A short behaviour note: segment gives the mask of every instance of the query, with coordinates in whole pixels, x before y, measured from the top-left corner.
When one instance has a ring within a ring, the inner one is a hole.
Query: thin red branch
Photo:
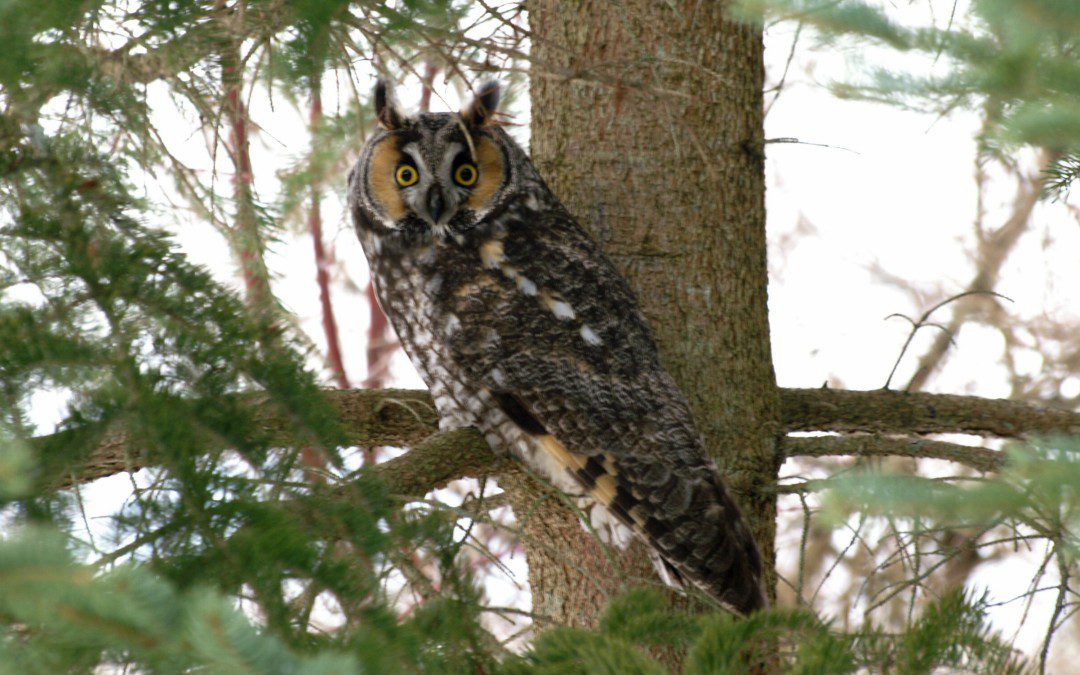
[[[308,225],[313,244],[316,267],[316,280],[318,285],[323,329],[327,345],[327,358],[334,376],[335,382],[340,389],[348,389],[350,384],[345,371],[339,338],[339,334],[329,286],[329,269],[331,262],[323,242],[321,211],[320,206],[320,187],[316,179],[312,178],[311,185],[311,200],[308,218]],[[321,89],[317,80],[313,80],[309,124],[312,137],[316,137],[322,118],[322,110]]]
[[[242,20],[242,4],[228,9],[223,1],[219,1],[217,7],[223,13],[219,23],[226,38],[221,50],[221,81],[224,92],[224,112],[229,131],[227,147],[234,167],[233,180],[234,201],[237,209],[233,230],[232,245],[240,264],[248,302],[258,313],[269,317],[272,306],[272,295],[269,285],[269,276],[263,256],[262,236],[259,231],[254,201],[253,176],[249,137],[250,118],[242,97],[243,75],[240,41],[235,38],[231,24]]]
[[[434,79],[438,71],[438,67],[433,61],[426,61],[424,71],[421,79],[422,87],[421,96],[419,106],[420,112],[428,112],[430,109],[430,103],[432,95]]]
[[[389,360],[397,344],[390,339],[388,320],[378,304],[373,282],[369,282],[366,291],[366,296],[370,312],[370,318],[367,336],[366,358],[368,375],[362,386],[366,388],[383,388],[388,374]]]

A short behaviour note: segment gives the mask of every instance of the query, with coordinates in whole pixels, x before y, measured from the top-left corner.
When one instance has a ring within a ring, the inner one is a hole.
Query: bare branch
[[[492,452],[479,432],[470,428],[434,434],[416,445],[406,454],[374,466],[371,471],[385,482],[390,492],[397,495],[419,497],[456,479],[473,476],[489,475],[497,465],[498,457]]]
[[[959,463],[984,472],[997,471],[1005,459],[1002,453],[988,449],[907,436],[903,437],[885,436],[873,434],[846,436],[786,437],[783,442],[784,457],[862,456],[867,457],[901,456],[905,457],[943,459]]]
[[[1042,194],[1046,179],[1045,170],[1059,154],[1045,151],[1040,155],[1035,173],[1018,177],[1018,188],[1011,213],[1006,221],[998,229],[986,236],[980,236],[977,260],[977,272],[969,284],[964,295],[979,291],[989,291],[996,286],[1002,267],[1021,237],[1028,229],[1032,213]],[[931,376],[940,367],[951,344],[953,335],[975,314],[979,304],[973,299],[967,299],[956,307],[946,330],[937,335],[931,347],[922,355],[911,379],[905,388],[909,391],[916,391],[924,387]]]
[[[930,322],[929,318],[939,309],[955,301],[973,295],[989,295],[1012,302],[1011,298],[989,290],[969,290],[950,297],[936,304],[928,310],[916,321],[903,314],[897,313],[890,314],[886,319],[897,318],[902,318],[906,320],[912,325],[912,329],[902,347],[884,385],[884,389],[888,389],[897,370],[913,339],[920,329],[927,326],[937,328],[945,334],[949,344],[956,346],[953,338],[954,330],[937,323]]]
[[[1012,438],[1043,434],[1080,434],[1080,413],[1064,410],[1036,406],[1014,401],[967,396],[902,392],[882,390],[862,391],[823,389],[781,389],[782,421],[785,432],[806,431],[856,432],[886,434],[908,434],[963,433],[984,436]]]

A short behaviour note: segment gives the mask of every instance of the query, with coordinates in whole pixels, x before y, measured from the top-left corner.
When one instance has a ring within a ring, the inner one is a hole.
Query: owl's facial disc
[[[418,220],[438,235],[447,235],[450,229],[464,229],[489,209],[490,203],[504,182],[502,154],[488,138],[478,137],[471,139],[473,145],[437,136],[433,138],[412,139],[390,137],[374,149],[371,186],[385,212],[384,225],[392,229],[401,229]]]
[[[414,233],[425,231],[442,237],[471,228],[495,207],[509,182],[506,167],[510,165],[488,127],[498,104],[499,90],[495,82],[482,85],[470,105],[457,114],[427,113],[412,117],[405,115],[395,101],[387,83],[380,81],[375,90],[376,116],[386,133],[372,140],[366,176],[371,216],[386,228]]]

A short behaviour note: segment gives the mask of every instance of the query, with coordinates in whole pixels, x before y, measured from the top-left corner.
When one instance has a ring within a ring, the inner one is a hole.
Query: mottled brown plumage
[[[521,148],[491,120],[498,102],[498,87],[485,84],[462,114],[403,115],[382,83],[376,91],[377,116],[384,128],[369,140],[349,178],[350,210],[369,261],[381,303],[404,347],[431,390],[445,429],[473,426],[482,432],[495,452],[514,454],[563,490],[596,504],[590,510],[593,525],[609,542],[624,546],[632,532],[650,544],[661,575],[672,584],[690,581],[736,612],[746,613],[765,606],[760,557],[742,517],[708,458],[685,397],[659,363],[656,347],[631,290],[599,248],[555,198]]]

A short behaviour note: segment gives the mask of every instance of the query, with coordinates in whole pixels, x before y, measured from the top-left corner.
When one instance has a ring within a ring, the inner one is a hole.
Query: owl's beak
[[[426,206],[429,218],[432,224],[439,224],[441,219],[445,212],[445,202],[441,188],[437,185],[432,185],[427,193]]]

